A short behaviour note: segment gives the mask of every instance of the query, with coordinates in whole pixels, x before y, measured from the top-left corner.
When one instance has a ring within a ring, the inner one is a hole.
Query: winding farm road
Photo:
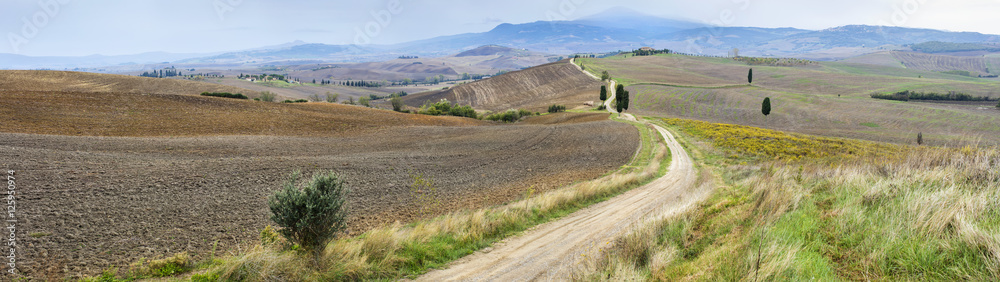
[[[584,260],[599,254],[605,248],[611,245],[614,239],[625,234],[632,227],[652,219],[660,218],[683,211],[704,198],[708,191],[699,191],[695,186],[697,175],[688,154],[669,131],[655,125],[656,129],[663,137],[672,153],[672,160],[668,172],[663,176],[644,186],[630,190],[621,195],[566,216],[556,221],[545,223],[530,229],[521,236],[509,238],[486,250],[481,251],[454,262],[446,269],[432,271],[421,277],[417,281],[517,281],[540,280],[569,280],[575,270],[581,267]]]

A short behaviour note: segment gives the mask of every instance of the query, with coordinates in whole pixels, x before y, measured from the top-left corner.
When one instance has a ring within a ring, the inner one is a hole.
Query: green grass
[[[859,125],[868,127],[873,128],[879,128],[880,126],[878,124],[870,122],[863,122],[865,123],[860,123]]]
[[[965,280],[984,281],[996,278],[1000,240],[995,234],[1000,230],[1000,201],[983,199],[997,199],[1000,194],[1000,173],[987,164],[1000,161],[1000,152],[967,147],[962,149],[912,148],[890,157],[805,159],[775,162],[772,158],[742,155],[730,145],[706,134],[711,126],[690,127],[681,122],[669,122],[676,136],[687,144],[694,144],[695,160],[719,175],[716,192],[690,212],[652,225],[658,235],[650,248],[654,250],[675,250],[677,254],[666,262],[654,263],[636,260],[632,262],[645,279],[673,281],[682,280],[730,281],[735,280],[831,281],[848,280]],[[621,277],[620,266],[596,270],[608,277]],[[771,138],[775,133],[747,130],[764,133],[761,138]]]

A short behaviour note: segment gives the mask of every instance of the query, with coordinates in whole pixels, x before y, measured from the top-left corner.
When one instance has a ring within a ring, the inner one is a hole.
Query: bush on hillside
[[[401,112],[404,106],[404,104],[399,94],[392,94],[391,99],[390,97],[390,102],[392,106],[394,111],[399,112]]]
[[[205,92],[200,94],[203,96],[218,97],[226,98],[241,99],[249,99],[248,97],[240,93],[232,94],[234,93],[222,92]]]
[[[298,244],[303,250],[312,254],[318,267],[320,257],[327,243],[339,232],[345,229],[347,212],[346,199],[345,195],[348,189],[340,178],[333,172],[315,174],[309,182],[302,188],[297,187],[300,172],[295,172],[279,191],[268,199],[268,205],[272,214],[270,219],[281,227],[279,233],[289,240]]]
[[[475,110],[470,106],[454,106],[449,110],[449,115],[454,116],[471,118],[475,119],[479,117],[478,116]]]
[[[563,105],[551,105],[548,109],[548,113],[553,113],[564,112],[566,111],[566,107]]]
[[[530,116],[533,114],[529,111],[523,110],[512,110],[514,109],[501,113],[497,113],[489,115],[483,118],[486,120],[513,123],[518,121],[524,117]]]
[[[260,101],[269,102],[274,102],[276,97],[276,95],[275,94],[268,91],[265,91],[260,93]]]

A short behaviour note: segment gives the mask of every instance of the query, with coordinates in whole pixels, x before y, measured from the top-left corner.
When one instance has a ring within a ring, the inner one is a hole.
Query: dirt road
[[[616,113],[615,109],[611,104],[614,100],[616,96],[616,88],[617,84],[615,80],[610,80],[608,88],[608,98],[603,102],[608,112],[613,114]],[[587,75],[596,80],[600,80],[600,78],[595,75],[583,70],[580,66],[575,63],[575,58],[571,59],[570,63],[575,66],[582,72]],[[619,118],[635,122],[639,121],[632,114],[622,113]]]
[[[685,210],[704,196],[704,191],[694,191],[697,174],[687,153],[668,131],[656,125],[657,130],[664,137],[672,154],[672,162],[666,175],[646,185],[609,200],[569,215],[557,221],[539,225],[521,236],[503,241],[492,248],[469,256],[454,263],[447,269],[433,271],[422,277],[418,281],[469,280],[505,281],[548,280],[568,280],[577,266],[586,258],[599,254],[613,240],[649,217],[659,217]]]

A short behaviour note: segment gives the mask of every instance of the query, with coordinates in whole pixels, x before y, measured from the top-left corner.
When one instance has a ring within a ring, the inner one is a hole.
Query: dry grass
[[[955,149],[925,148],[903,150],[897,158],[873,157],[846,157],[837,162],[807,158],[794,161],[778,161],[746,155],[733,158],[729,149],[710,146],[712,140],[696,134],[691,143],[701,144],[705,153],[701,161],[722,175],[722,187],[696,210],[678,217],[639,228],[629,236],[593,272],[602,277],[632,277],[634,273],[642,273],[641,280],[753,280],[994,280],[1000,270],[1000,174],[996,168],[1000,161],[1000,151],[967,147]],[[621,265],[631,265],[635,268],[623,272]]]

